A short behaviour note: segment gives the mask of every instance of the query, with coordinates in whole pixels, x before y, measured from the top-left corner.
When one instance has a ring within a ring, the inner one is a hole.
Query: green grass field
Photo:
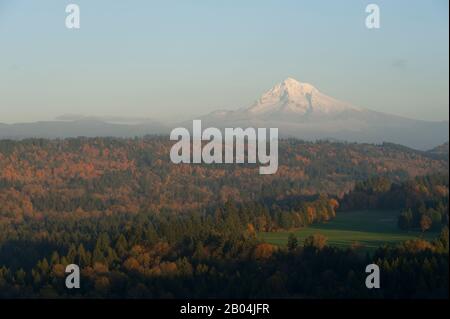
[[[314,225],[301,229],[293,231],[273,232],[262,232],[258,234],[259,238],[269,243],[282,246],[287,244],[288,237],[292,232],[296,235],[301,244],[306,237],[315,234],[322,234],[328,238],[327,244],[331,246],[337,246],[342,248],[349,247],[356,242],[362,245],[362,249],[371,251],[384,244],[393,244],[412,239],[420,238],[422,234],[416,231],[405,232],[397,228],[397,218],[399,213],[395,211],[372,210],[369,211],[338,212],[335,219],[327,223]],[[436,237],[436,233],[427,232],[424,236],[425,239],[432,239]]]

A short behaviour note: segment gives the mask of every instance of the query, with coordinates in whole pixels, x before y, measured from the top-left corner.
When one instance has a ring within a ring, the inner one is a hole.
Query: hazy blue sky
[[[260,94],[288,76],[313,84],[324,93],[360,106],[420,119],[448,120],[449,51],[448,0],[332,1],[247,0],[225,1],[188,0],[170,1],[44,0],[40,1],[0,0],[0,123],[49,119],[67,113],[181,119],[222,108],[233,109],[250,105]],[[381,30],[368,30],[365,26],[365,8],[368,3],[377,3],[381,9]],[[79,4],[81,9],[81,30],[65,29],[65,6],[70,3]]]

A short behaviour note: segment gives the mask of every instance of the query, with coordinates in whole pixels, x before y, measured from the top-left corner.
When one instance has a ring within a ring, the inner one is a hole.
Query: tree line
[[[341,206],[343,210],[354,209],[394,209],[402,211],[398,218],[398,227],[404,230],[420,229],[422,231],[433,230],[438,231],[449,225],[449,179],[448,174],[433,174],[435,175],[421,176],[400,183],[392,182],[389,179],[381,177],[372,178],[366,181],[357,183],[354,189],[343,197],[341,201]]]

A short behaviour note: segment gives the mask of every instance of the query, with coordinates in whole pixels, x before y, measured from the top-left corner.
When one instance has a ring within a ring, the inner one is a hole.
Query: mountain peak
[[[339,101],[323,94],[312,85],[308,83],[300,82],[293,78],[289,77],[282,82],[276,85],[262,95],[248,110],[252,114],[270,114],[274,113],[295,114],[303,115],[313,113],[324,113],[328,114],[343,111],[350,108],[357,109],[345,103]]]
[[[281,83],[279,85],[282,90],[287,94],[294,97],[297,96],[303,96],[307,94],[317,93],[318,91],[314,86],[308,83],[304,83],[300,82],[293,78],[289,77]]]

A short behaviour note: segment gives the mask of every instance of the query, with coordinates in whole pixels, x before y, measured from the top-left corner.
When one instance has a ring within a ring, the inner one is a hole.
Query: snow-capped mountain
[[[312,85],[307,83],[301,83],[291,77],[276,85],[260,97],[247,111],[251,114],[258,115],[275,113],[296,114],[304,115],[314,113],[330,114],[340,112],[347,110],[359,110],[357,108],[337,100],[322,93]]]
[[[280,137],[294,137],[305,140],[315,140],[324,139],[345,141],[374,143],[391,142],[422,150],[427,150],[449,141],[449,121],[436,122],[415,120],[354,106],[326,95],[311,84],[301,82],[289,78],[276,85],[266,92],[250,106],[234,111],[222,110],[211,113],[201,118],[203,127],[232,128],[242,127],[267,128],[273,127],[278,128]],[[35,137],[52,138],[86,136],[115,136],[119,137],[142,136],[148,134],[168,134],[174,125],[167,125],[147,119],[107,117],[88,117],[73,115],[65,115],[54,121],[36,122],[32,123],[0,124],[0,138],[20,138]],[[190,128],[192,125],[192,120],[175,125]]]
[[[294,137],[307,140],[327,139],[354,142],[381,143],[386,142],[398,143],[411,147],[425,150],[448,141],[449,137],[448,131],[449,123],[415,120],[354,106],[338,100],[323,93],[312,85],[307,83],[302,83],[292,78],[288,78],[266,92],[249,107],[239,109],[235,111],[216,111],[201,118],[205,126],[212,126],[221,128],[230,127],[275,127],[279,128],[280,135],[286,137]]]

